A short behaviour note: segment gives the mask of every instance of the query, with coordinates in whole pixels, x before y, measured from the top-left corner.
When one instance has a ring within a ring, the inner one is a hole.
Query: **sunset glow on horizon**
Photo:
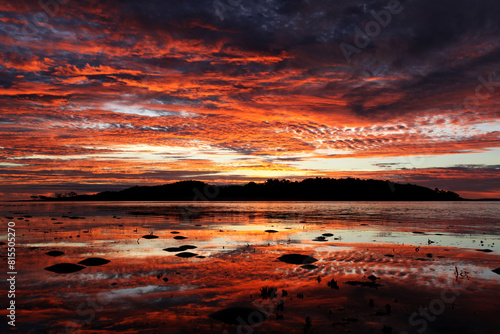
[[[455,191],[465,198],[500,198],[500,52],[498,18],[500,7],[494,0],[481,0],[472,7],[465,1],[303,1],[107,1],[26,1],[0,3],[0,141],[0,200],[27,199],[32,195],[74,191],[80,194],[122,189],[134,185],[156,185],[182,180],[197,180],[224,185],[275,178],[298,180],[313,177],[384,179]],[[359,30],[369,40],[362,48]],[[385,22],[380,21],[382,13],[391,13]]]

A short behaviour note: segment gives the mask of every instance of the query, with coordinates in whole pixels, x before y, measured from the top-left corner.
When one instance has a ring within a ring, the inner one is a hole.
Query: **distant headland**
[[[57,194],[53,197],[39,196],[33,196],[32,199],[55,201],[453,201],[464,200],[457,193],[410,184],[403,184],[387,181],[370,179],[366,180],[351,178],[340,179],[322,178],[312,178],[299,181],[271,179],[261,183],[250,182],[244,185],[212,185],[199,181],[184,181],[154,186],[136,186],[119,191],[106,191],[91,195],[79,195],[73,192]]]

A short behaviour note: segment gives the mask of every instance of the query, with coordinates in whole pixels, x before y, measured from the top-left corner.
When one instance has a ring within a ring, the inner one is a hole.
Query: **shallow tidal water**
[[[16,242],[16,328],[8,328],[6,316],[8,286],[2,278],[2,318],[0,332],[33,333],[408,333],[500,333],[500,275],[492,270],[500,267],[500,202],[96,202],[14,202],[0,204],[0,241],[7,242],[7,222],[15,222]],[[0,245],[3,277],[7,271],[7,245]],[[57,273],[69,269],[76,270],[70,273]],[[79,266],[61,267],[63,263]],[[90,258],[105,259],[81,262]]]

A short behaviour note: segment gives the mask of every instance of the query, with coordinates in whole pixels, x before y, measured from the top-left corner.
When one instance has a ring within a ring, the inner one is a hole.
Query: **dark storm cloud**
[[[219,51],[212,54],[214,58],[222,60],[236,56],[225,51],[233,46],[248,51],[264,52],[268,54],[288,52],[292,57],[272,65],[250,64],[239,66],[229,63],[215,64],[211,62],[187,62],[181,58],[142,58],[142,62],[182,71],[183,66],[192,73],[201,73],[209,69],[237,75],[247,72],[278,71],[289,68],[308,69],[310,74],[340,65],[345,67],[343,71],[357,77],[361,72],[378,77],[398,71],[405,77],[386,86],[366,85],[356,88],[344,83],[331,83],[328,90],[350,89],[344,96],[350,103],[351,112],[371,118],[379,114],[389,118],[392,113],[400,114],[428,107],[426,101],[436,95],[446,94],[451,90],[473,89],[477,76],[485,71],[498,68],[499,49],[487,47],[488,43],[498,44],[498,26],[497,19],[500,15],[500,4],[495,0],[464,1],[400,1],[402,12],[392,16],[389,24],[381,29],[380,34],[372,38],[369,46],[354,55],[352,64],[346,63],[339,46],[341,42],[353,44],[357,28],[363,30],[366,23],[375,20],[371,13],[385,10],[390,2],[386,0],[341,2],[337,1],[242,1],[236,7],[223,0],[181,1],[150,1],[110,1],[103,4],[104,8],[115,9],[121,14],[117,19],[129,24],[156,38],[158,43],[162,42],[162,30],[181,39],[198,39],[209,45],[220,45]],[[70,17],[56,16],[50,19],[70,30],[90,22],[116,31],[122,28],[114,24],[113,17],[106,17],[97,12],[79,12],[80,20]],[[401,93],[400,99],[389,103],[366,103],[383,93]],[[70,62],[80,67],[89,64],[96,67],[101,60],[69,57]],[[458,52],[472,53],[483,44],[484,49],[479,56],[457,62]],[[114,42],[114,46],[125,47],[139,40],[137,36]],[[105,75],[95,75],[92,79],[103,82],[117,80]],[[223,16],[216,10],[218,1],[225,4]],[[242,99],[249,99],[259,91],[241,94]],[[82,2],[76,5],[85,8],[96,4],[91,2]],[[28,8],[40,8],[35,3],[27,1]],[[0,84],[10,85],[10,78],[1,79]]]
[[[71,1],[46,11],[38,0],[25,0],[0,4],[0,95],[2,116],[0,126],[4,158],[22,158],[31,155],[59,154],[58,160],[45,161],[43,170],[33,161],[18,160],[30,164],[16,170],[40,181],[51,168],[72,170],[70,182],[90,174],[99,168],[113,170],[123,165],[116,173],[93,175],[100,182],[117,182],[120,173],[137,167],[125,160],[137,154],[131,146],[161,147],[199,145],[199,152],[185,155],[191,158],[206,152],[232,152],[234,158],[252,156],[252,167],[267,163],[280,162],[280,166],[303,168],[309,158],[394,156],[417,153],[430,142],[439,143],[439,153],[481,152],[498,144],[498,135],[491,126],[499,114],[500,77],[499,2],[492,0],[467,1],[393,0],[295,0],[218,0],[168,1],[152,0]],[[180,179],[184,170],[196,171],[194,177],[202,177],[210,170],[238,171],[222,163],[178,158],[173,164],[180,174],[165,174],[165,178]],[[71,167],[71,160],[64,160],[64,155],[93,154],[83,149],[91,145],[111,149],[122,144],[124,157],[99,162],[82,159],[80,169]],[[378,24],[373,12],[383,16],[395,3],[399,9],[362,47],[356,43],[368,25]],[[349,63],[341,47],[343,42],[356,48]],[[143,177],[163,178],[154,174],[131,174],[128,184]],[[381,161],[377,168],[399,168]],[[40,13],[46,13],[46,22],[36,23]],[[467,102],[468,96],[479,100],[477,107]],[[482,85],[479,90],[485,98],[477,98],[478,85]],[[54,182],[51,174],[45,182]]]

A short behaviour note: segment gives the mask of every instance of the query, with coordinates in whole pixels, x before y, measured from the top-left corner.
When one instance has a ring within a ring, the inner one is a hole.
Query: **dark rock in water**
[[[72,273],[77,272],[85,268],[84,266],[76,265],[78,264],[66,263],[61,263],[48,267],[46,267],[45,270],[60,274]]]
[[[381,279],[379,278],[374,275],[371,275],[366,278],[372,281],[376,281],[374,280]]]
[[[207,257],[203,256],[199,255],[201,256],[196,256],[196,258],[198,258],[203,259]]]
[[[110,262],[111,261],[101,258],[97,258],[88,258],[77,263],[79,264],[87,266],[98,266],[106,264]]]
[[[231,325],[239,325],[242,323],[237,319],[243,319],[243,321],[248,322],[248,319],[252,319],[252,324],[257,326],[267,319],[267,315],[264,313],[254,308],[240,307],[231,307],[216,312],[209,315],[211,318],[225,323]]]
[[[265,230],[265,232],[270,233],[276,233],[279,231],[273,230]]]
[[[490,249],[476,249],[476,251],[485,252],[487,253],[494,252]]]
[[[176,231],[172,231],[169,233],[174,234],[178,234],[181,232]]]
[[[191,245],[182,245],[184,246],[176,247],[172,247],[164,249],[162,250],[169,252],[181,252],[190,249],[195,249],[198,247]]]
[[[12,220],[13,218],[14,220],[14,217],[8,216],[7,216],[4,218]]]
[[[500,268],[495,268],[497,269],[492,270],[493,272],[499,275],[500,275]]]
[[[62,222],[55,222],[53,224],[59,225],[64,223]]]
[[[278,260],[279,260],[286,263],[293,264],[307,264],[316,262],[318,260],[310,256],[298,254],[289,254],[279,257]]]
[[[64,254],[64,252],[60,251],[51,251],[44,253],[49,256],[55,257],[60,256]]]
[[[411,233],[415,234],[426,234],[424,232],[418,231],[415,231]]]
[[[169,279],[165,277],[166,278],[163,278],[164,283],[165,282],[168,282]]]
[[[390,254],[386,254],[383,256],[394,258],[394,255]]]
[[[310,264],[304,264],[306,265],[302,265],[301,268],[309,270],[317,269],[318,267],[318,266]]]
[[[151,235],[146,235],[142,236],[142,238],[147,239],[154,239],[159,238],[158,236],[150,234]]]
[[[179,247],[169,247],[171,248],[167,248],[163,249],[164,251],[171,252],[181,252],[185,250]]]
[[[376,283],[373,281],[368,282],[364,281],[348,281],[344,283],[349,285],[356,286],[361,286],[366,287],[377,288],[381,286],[381,284]]]
[[[179,240],[187,239],[187,237],[183,236],[175,236],[174,239]]]
[[[334,235],[335,234],[329,233],[323,233],[322,236],[326,237],[330,237]]]
[[[183,245],[178,248],[180,248],[185,250],[192,249],[196,249],[197,247],[193,245]]]
[[[184,252],[176,254],[176,256],[184,258],[189,258],[197,256],[197,254],[189,252]]]
[[[323,236],[318,236],[320,237],[316,237],[316,238],[312,240],[314,241],[323,242],[327,241],[325,237]]]
[[[331,278],[333,279],[331,281],[327,283],[327,287],[328,286],[332,289],[340,290],[339,289],[338,283],[335,279]]]
[[[260,297],[263,299],[273,299],[277,298],[277,288],[273,287],[269,287],[265,286],[260,288]]]

